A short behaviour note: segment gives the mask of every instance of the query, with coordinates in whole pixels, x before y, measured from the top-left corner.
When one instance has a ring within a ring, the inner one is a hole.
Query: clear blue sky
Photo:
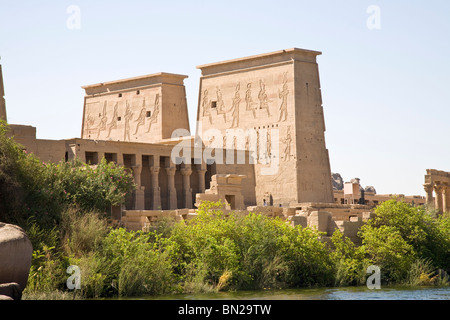
[[[36,126],[39,139],[62,139],[80,136],[84,92],[80,86],[163,71],[189,75],[185,81],[192,132],[195,127],[200,72],[195,66],[203,64],[295,47],[321,51],[323,55],[318,58],[327,131],[326,138],[332,171],[340,173],[346,181],[358,176],[363,186],[372,185],[381,193],[424,194],[422,186],[426,168],[450,170],[450,1],[443,0],[339,1],[124,1],[2,1],[0,5],[0,53],[3,69],[9,122]],[[80,28],[71,30],[66,23],[71,15],[66,10],[71,4],[80,8]],[[369,30],[367,20],[373,15],[366,10],[372,5],[378,5],[381,29]]]

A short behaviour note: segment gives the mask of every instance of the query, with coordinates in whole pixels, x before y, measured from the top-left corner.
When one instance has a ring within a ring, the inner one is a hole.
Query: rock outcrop
[[[21,293],[25,288],[27,284],[29,272],[30,271],[33,248],[31,242],[23,229],[15,225],[3,223],[0,222],[0,284],[3,291],[0,291],[0,295],[6,295],[1,292],[10,292],[12,296],[11,298],[16,299],[21,297]]]

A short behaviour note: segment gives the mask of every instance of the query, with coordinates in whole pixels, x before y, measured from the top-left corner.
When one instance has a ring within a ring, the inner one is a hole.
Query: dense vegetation
[[[81,271],[81,291],[77,296],[81,298],[186,292],[207,292],[223,290],[299,287],[308,286],[333,286],[364,285],[368,276],[366,272],[368,265],[380,266],[382,283],[413,285],[446,284],[448,279],[444,272],[450,272],[450,216],[435,217],[423,207],[416,207],[394,200],[386,201],[375,209],[375,216],[360,230],[361,245],[357,246],[337,230],[327,242],[316,229],[290,226],[280,219],[253,213],[246,215],[233,214],[226,216],[219,208],[219,204],[206,202],[199,208],[197,217],[185,222],[178,222],[162,217],[150,231],[129,231],[111,224],[107,213],[110,206],[122,203],[133,187],[131,174],[124,169],[103,161],[94,168],[78,162],[43,163],[31,154],[27,154],[12,140],[5,136],[6,127],[1,125],[0,135],[0,220],[18,224],[26,230],[33,243],[34,251],[28,286],[23,294],[25,298],[54,298],[68,297],[66,268],[71,265],[78,265]]]

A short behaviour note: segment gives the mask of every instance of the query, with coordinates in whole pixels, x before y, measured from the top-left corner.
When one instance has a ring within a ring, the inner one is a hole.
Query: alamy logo
[[[81,272],[79,267],[75,265],[71,265],[67,268],[66,272],[70,275],[66,283],[68,289],[71,290],[77,289],[81,289]]]
[[[370,15],[367,19],[366,24],[368,29],[371,30],[380,30],[381,28],[381,10],[379,6],[375,5],[371,5],[366,9],[367,14],[371,14]]]
[[[197,127],[202,135],[195,135],[193,151],[189,131],[184,129],[176,129],[172,134],[172,138],[188,137],[183,139],[172,149],[171,156],[172,162],[176,164],[191,164],[191,159],[194,158],[194,164],[199,164],[203,161],[207,163],[226,164],[261,164],[261,175],[273,175],[278,172],[280,164],[280,159],[284,161],[290,160],[292,139],[288,130],[288,138],[281,142],[284,152],[280,155],[280,134],[278,128],[246,129],[237,128],[227,129],[224,134],[218,129],[212,128],[202,132],[201,122],[198,122]]]
[[[66,25],[69,30],[76,30],[81,29],[81,11],[79,6],[75,5],[69,5],[71,6],[67,7],[66,12],[68,14],[70,14],[66,21]]]
[[[381,274],[380,269],[377,265],[372,265],[367,268],[366,272],[367,274],[371,274],[367,279],[367,288],[372,290],[375,289],[381,289]]]

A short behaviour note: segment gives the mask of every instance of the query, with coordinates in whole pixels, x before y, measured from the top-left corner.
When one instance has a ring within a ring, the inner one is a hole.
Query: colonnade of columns
[[[167,196],[167,209],[171,210],[185,208],[193,208],[193,193],[191,185],[191,178],[193,171],[191,165],[187,164],[180,168],[179,171],[182,176],[182,207],[178,208],[178,197],[175,179],[177,168],[173,163],[167,164],[168,166],[162,168],[156,164],[160,164],[159,156],[152,156],[155,158],[152,165],[150,165],[151,184],[152,188],[151,197],[151,208],[145,208],[145,187],[142,182],[142,155],[136,155],[136,164],[132,166],[134,180],[136,187],[134,201],[134,210],[142,210],[146,209],[151,210],[158,210],[162,209],[160,171],[164,169],[167,177],[167,189],[165,193]],[[206,170],[199,165],[196,166],[200,167],[196,170],[198,177],[198,187],[196,191],[201,193],[205,192],[205,176]]]
[[[169,157],[165,157],[164,162],[159,155],[148,155],[152,160],[146,165],[146,169],[150,171],[150,181],[142,181],[143,173],[143,154],[127,154],[127,161],[124,160],[124,153],[106,153],[102,151],[90,153],[94,155],[92,164],[100,162],[102,158],[106,157],[108,161],[113,161],[118,165],[124,166],[131,169],[136,187],[134,194],[132,206],[136,210],[156,210],[167,209],[171,210],[185,208],[193,208],[193,190],[191,186],[191,178],[194,171],[197,175],[195,181],[195,192],[205,193],[205,184],[206,164],[184,164],[177,166],[171,162]],[[82,161],[86,161],[86,153],[78,149],[77,155]],[[175,181],[177,173],[181,174],[182,178],[182,188],[180,191],[180,181]],[[152,197],[146,201],[146,189],[145,184],[151,187],[151,192],[147,192],[147,197]],[[160,174],[163,169],[164,175],[164,181],[160,181]],[[178,192],[181,192],[182,201],[178,202]],[[162,203],[162,194],[164,194],[164,203]],[[161,185],[167,190],[161,190]],[[195,165],[195,170],[192,169]]]
[[[440,213],[446,212],[450,212],[450,186],[445,182],[435,182],[431,183],[427,183],[423,185],[426,193],[426,202],[428,207],[433,207]],[[434,191],[435,195],[433,198],[433,192]]]

